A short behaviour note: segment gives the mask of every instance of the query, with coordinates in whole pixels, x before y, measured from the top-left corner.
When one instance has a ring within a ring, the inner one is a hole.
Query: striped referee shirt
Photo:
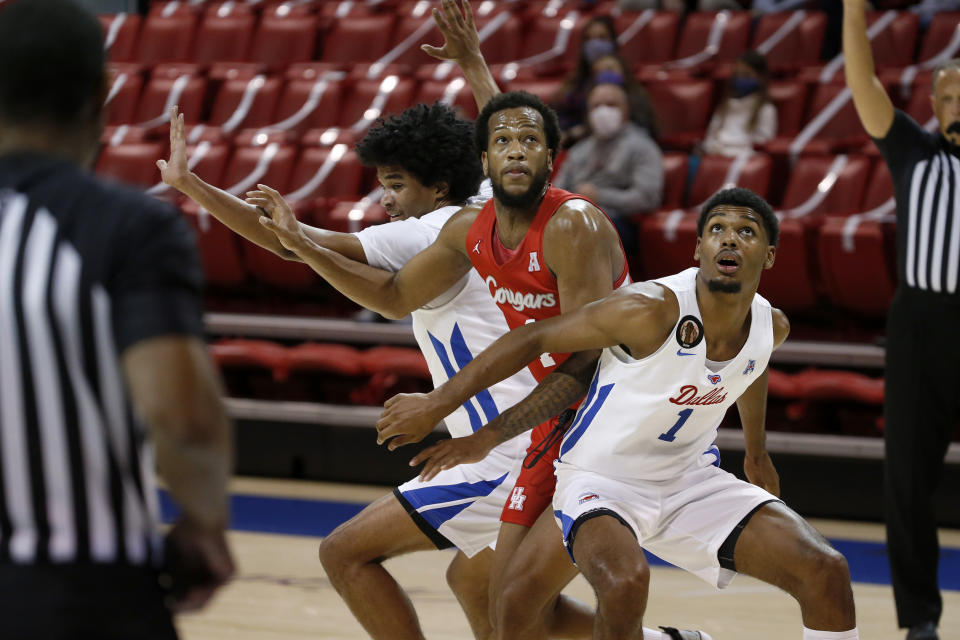
[[[144,428],[135,420],[118,360],[125,349],[143,339],[166,334],[202,335],[199,294],[201,277],[190,231],[174,209],[134,191],[101,182],[63,160],[32,154],[0,155],[0,563],[88,563],[155,564],[160,558],[156,526],[158,518],[152,454]]]
[[[957,148],[951,146],[942,135],[925,131],[907,113],[897,110],[891,127],[885,138],[874,140],[887,163],[894,181],[897,213],[898,278],[901,284],[913,288],[956,296],[960,295],[960,161]]]

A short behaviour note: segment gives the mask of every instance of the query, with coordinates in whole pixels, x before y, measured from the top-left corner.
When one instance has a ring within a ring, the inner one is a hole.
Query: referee
[[[174,209],[133,191],[97,181],[88,171],[96,155],[104,117],[101,107],[108,87],[101,32],[97,19],[68,0],[17,0],[0,9],[0,594],[0,638],[59,640],[86,638],[175,639],[170,609],[198,608],[234,572],[224,536],[227,513],[226,485],[232,462],[232,431],[219,397],[219,386],[202,339],[199,269],[191,234]],[[163,540],[159,537],[155,462],[183,513]]]
[[[937,578],[938,540],[931,497],[940,479],[944,458],[960,412],[960,344],[955,335],[960,327],[960,146],[960,60],[947,61],[934,71],[931,101],[940,131],[931,135],[906,114],[895,109],[875,75],[870,46],[866,35],[864,0],[844,0],[843,39],[847,83],[863,126],[874,139],[888,165],[894,182],[897,207],[898,289],[888,315],[885,399],[885,504],[888,545],[899,626],[909,628],[908,640],[935,640],[942,607]]]

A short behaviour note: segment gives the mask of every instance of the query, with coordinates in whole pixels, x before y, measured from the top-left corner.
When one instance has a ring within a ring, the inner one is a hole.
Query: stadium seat
[[[325,371],[332,372],[347,376],[359,376],[370,373],[365,363],[364,353],[349,345],[337,344],[308,342],[291,347],[288,351],[288,359],[291,372],[298,371]]]
[[[110,62],[132,62],[135,58],[139,31],[141,24],[141,18],[138,14],[122,13],[115,14],[100,14],[99,19],[104,32],[104,47],[108,52]]]
[[[138,38],[137,61],[149,66],[164,62],[189,62],[198,20],[197,12],[187,6],[176,2],[171,2],[153,6],[144,21]]]
[[[879,69],[890,67],[905,67],[914,61],[919,24],[917,15],[908,11],[896,12],[896,16],[890,26],[878,34],[871,42],[875,66]],[[868,28],[878,20],[883,19],[885,12],[868,12],[867,21]]]
[[[652,102],[658,117],[662,147],[689,150],[695,142],[703,138],[710,117],[713,92],[713,85],[711,81],[703,79],[678,79],[670,81],[659,81],[650,83],[647,87]]]
[[[870,160],[865,156],[802,156],[794,166],[790,174],[783,200],[782,208],[797,217],[807,217],[830,214],[837,215],[849,215],[860,211],[870,172]]]
[[[238,79],[225,81],[217,92],[209,120],[210,124],[220,126],[228,133],[246,127],[261,127],[276,121],[275,114],[279,100],[282,81],[280,77],[258,75],[251,79]]]
[[[280,96],[274,121],[271,125],[299,134],[313,128],[325,128],[333,126],[338,122],[343,93],[343,85],[341,81],[327,74],[310,78],[291,79],[287,81]]]
[[[818,305],[819,297],[815,286],[816,274],[811,258],[810,241],[814,230],[809,230],[802,221],[795,219],[781,219],[779,239],[774,266],[763,273],[758,291],[776,307],[788,312],[807,311]]]
[[[317,47],[318,17],[293,3],[286,3],[265,9],[254,36],[249,59],[267,65],[270,69],[279,70],[293,63],[312,60]]]
[[[204,105],[208,84],[206,77],[199,75],[195,65],[187,64],[166,64],[155,67],[141,97],[136,114],[136,122],[141,123],[152,121],[161,123],[166,116],[170,105],[179,105],[179,112],[183,114],[186,123],[193,124],[202,121]]]
[[[518,80],[511,82],[507,85],[507,90],[512,91],[519,90],[523,90],[536,96],[548,103],[552,102],[558,95],[563,85],[563,78],[540,78],[542,79],[524,80]]]
[[[818,239],[818,253],[826,293],[835,305],[871,317],[884,317],[888,309],[896,286],[895,232],[892,224],[875,220],[866,220],[855,217],[828,217],[821,228]]]
[[[351,399],[360,404],[379,405],[397,393],[426,392],[432,389],[432,380],[424,357],[418,349],[409,347],[380,346],[369,349],[360,354],[361,365],[370,376],[369,382],[362,388],[351,394]]]
[[[344,99],[338,124],[344,127],[361,126],[365,128],[369,126],[379,117],[400,112],[411,105],[415,88],[415,81],[408,77],[388,76],[380,80],[364,80],[357,82]]]
[[[486,1],[478,3],[475,7],[475,23],[481,38],[480,45],[488,64],[501,64],[515,60],[520,57],[520,49],[523,38],[523,24],[519,16],[510,11],[510,6],[503,3]],[[415,64],[423,64],[424,60],[420,59]]]
[[[555,15],[549,15],[542,12],[536,15],[528,25],[525,31],[519,54],[520,60],[525,60],[538,56],[534,71],[540,74],[561,74],[575,65],[580,47],[580,35],[584,25],[589,19],[589,15],[576,9],[563,9]]]
[[[256,21],[255,15],[245,4],[229,1],[213,3],[207,6],[198,29],[192,60],[199,64],[207,64],[224,61],[242,61],[246,60]]]
[[[287,391],[289,370],[289,351],[285,346],[264,340],[238,339],[222,339],[210,344],[210,355],[220,370],[229,396],[235,397],[269,399],[274,400],[282,398]]]
[[[784,138],[780,137],[767,144],[771,152],[780,154],[788,152],[830,154],[859,149],[868,141],[868,137],[861,124],[853,103],[843,84],[830,83],[815,85],[809,108],[810,119],[801,129],[802,139]]]
[[[679,14],[672,11],[645,11],[641,12],[625,11],[615,18],[615,24],[618,35],[618,43],[621,56],[632,64],[649,64],[660,63],[673,59],[676,40],[680,22]]]
[[[241,256],[239,243],[242,242],[237,235],[191,201],[185,201],[181,208],[182,213],[196,233],[197,243],[206,282],[212,286],[234,287],[245,282],[247,275]]]
[[[688,157],[685,153],[670,152],[663,154],[664,183],[662,207],[672,209],[682,206],[688,171]]]
[[[396,16],[390,13],[376,15],[361,16],[343,20],[338,20],[324,39],[321,61],[339,63],[374,62],[382,57],[389,50]]]
[[[140,65],[125,63],[110,63],[109,68],[112,79],[112,85],[106,102],[108,113],[108,124],[127,124],[135,121],[137,107],[143,87],[143,79]]]
[[[795,11],[791,12],[766,13],[761,16],[753,36],[751,47],[764,55],[771,71],[775,73],[792,72],[804,65],[815,65],[819,62],[821,49],[827,25],[826,15],[818,11]]]
[[[357,197],[361,195],[362,169],[356,152],[348,149],[347,145],[337,145],[332,148],[328,147],[304,147],[291,178],[288,197],[294,200],[306,200],[322,196]]]
[[[807,84],[795,79],[772,81],[768,86],[768,92],[777,110],[778,136],[795,137],[801,128],[808,94],[808,88]]]
[[[688,203],[690,207],[699,210],[700,205],[718,191],[729,186],[737,186],[749,189],[763,197],[767,195],[770,184],[772,169],[772,161],[769,155],[756,153],[744,158],[735,158],[713,155],[705,155],[701,157],[700,165],[690,187],[689,199]]]
[[[638,70],[640,78],[646,80],[664,80],[671,77],[714,68],[718,64],[731,63],[746,50],[750,38],[751,18],[749,11],[722,11],[720,12],[696,12],[689,14],[681,30],[674,59],[661,64],[641,65]]]
[[[165,156],[165,146],[163,142],[142,140],[138,142],[121,142],[117,144],[109,144],[103,147],[96,164],[96,173],[103,177],[108,177],[132,185],[143,187],[151,187],[160,181],[159,170],[156,165],[156,161]]]
[[[926,82],[921,83],[914,83],[912,93],[910,99],[905,108],[906,113],[912,117],[921,127],[925,126],[934,116],[930,98],[930,85]]]
[[[917,60],[919,64],[931,59],[949,49],[960,26],[960,12],[938,12],[932,19],[926,31]],[[956,58],[955,51],[948,55]]]
[[[693,259],[697,237],[696,228],[698,215],[681,209],[656,212],[642,218],[640,229],[640,258],[643,276],[647,278],[663,277],[697,265]]]
[[[344,201],[331,201],[330,206],[325,210],[318,210],[316,220],[318,226],[334,231],[353,233],[373,225],[388,222],[389,218],[379,202],[364,200],[358,201],[346,200]]]
[[[438,101],[448,104],[461,111],[464,116],[472,119],[476,117],[478,112],[476,103],[470,86],[460,74],[457,74],[449,80],[440,81],[428,80],[421,83],[414,102],[418,103],[431,104]]]
[[[291,145],[266,139],[263,143],[259,143],[259,136],[254,132],[244,132],[236,137],[236,146],[229,162],[223,178],[224,189],[241,196],[247,191],[255,188],[256,184],[266,184],[282,193],[288,190],[290,178],[296,159],[296,148]]]
[[[867,187],[864,200],[862,204],[862,211],[870,211],[887,202],[889,199],[894,197],[894,188],[889,169],[885,162],[881,159],[873,163],[874,166]]]
[[[442,41],[440,34],[435,25],[432,15],[432,9],[440,4],[436,2],[415,1],[401,3],[396,12],[398,17],[389,44],[387,53],[390,62],[404,65],[411,69],[421,62],[433,60],[419,48],[422,43],[438,43]]]

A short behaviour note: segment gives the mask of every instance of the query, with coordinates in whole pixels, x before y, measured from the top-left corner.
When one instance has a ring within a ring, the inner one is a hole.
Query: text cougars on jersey
[[[554,293],[537,293],[539,294],[517,292],[505,287],[498,287],[498,283],[492,275],[488,275],[486,279],[486,283],[490,290],[495,302],[498,304],[509,303],[516,311],[521,312],[527,309],[533,309],[548,308],[556,306],[556,301]]]
[[[669,402],[679,405],[710,405],[723,403],[726,398],[724,387],[717,389],[713,389],[702,395],[698,395],[698,388],[693,385],[684,385],[676,397],[669,398]]]

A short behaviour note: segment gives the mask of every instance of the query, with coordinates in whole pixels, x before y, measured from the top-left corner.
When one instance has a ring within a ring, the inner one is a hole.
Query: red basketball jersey
[[[494,254],[494,248],[500,241],[496,233],[496,217],[493,199],[488,200],[468,231],[466,245],[472,264],[487,285],[494,300],[505,316],[508,326],[513,329],[529,322],[546,319],[561,314],[561,309],[556,280],[547,267],[543,255],[543,234],[546,224],[564,202],[573,199],[587,199],[579,195],[550,186],[547,191],[528,230],[512,258],[501,264]],[[565,354],[545,354],[528,366],[538,382],[570,355]],[[629,268],[624,254],[622,271],[613,285],[615,289],[629,282]]]

